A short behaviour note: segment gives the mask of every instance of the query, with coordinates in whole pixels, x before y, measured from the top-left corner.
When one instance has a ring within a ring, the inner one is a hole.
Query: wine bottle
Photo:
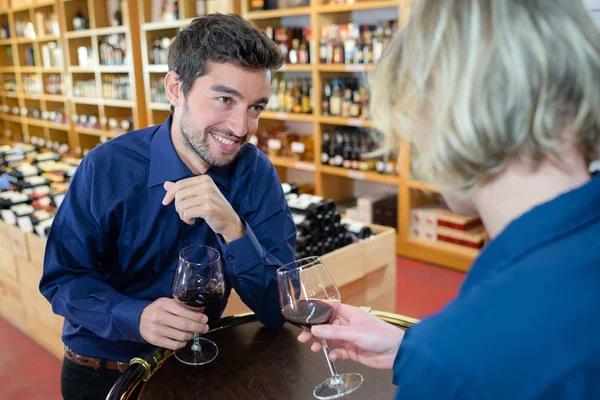
[[[347,220],[343,220],[342,222],[345,226],[347,231],[358,239],[365,239],[371,236],[372,232],[370,228],[366,225],[359,222]]]

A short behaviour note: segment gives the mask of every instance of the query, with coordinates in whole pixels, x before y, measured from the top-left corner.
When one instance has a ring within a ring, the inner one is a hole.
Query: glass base
[[[313,392],[314,397],[321,400],[335,399],[349,394],[358,389],[363,382],[363,376],[358,373],[344,373],[335,378],[331,377],[316,387]]]
[[[198,351],[193,351],[192,346],[195,340],[191,340],[185,347],[178,350],[173,355],[180,361],[185,364],[194,366],[207,364],[214,360],[218,354],[218,348],[216,344],[210,340],[203,338],[199,338],[200,350]]]

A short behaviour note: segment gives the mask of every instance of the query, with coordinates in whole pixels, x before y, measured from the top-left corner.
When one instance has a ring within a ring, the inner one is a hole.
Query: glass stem
[[[197,333],[194,333],[194,342],[191,347],[191,350],[194,352],[201,352],[200,337],[199,333],[195,332]],[[202,313],[204,312],[205,308],[201,308],[199,311]]]
[[[198,333],[194,333],[194,342],[192,346],[191,345],[191,350],[195,352],[199,352],[201,351],[200,340],[200,336]]]
[[[343,381],[339,375],[333,362],[330,360],[329,355],[329,348],[325,339],[321,339],[321,343],[332,377],[331,379],[331,383],[335,385],[340,384],[343,382]]]

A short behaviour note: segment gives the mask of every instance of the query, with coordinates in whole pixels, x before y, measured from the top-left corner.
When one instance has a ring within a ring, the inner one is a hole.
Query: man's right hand
[[[154,345],[172,350],[176,350],[185,346],[189,340],[193,339],[193,333],[205,333],[209,330],[207,324],[208,318],[201,312],[195,311],[177,302],[176,300],[168,298],[160,298],[146,307],[141,313],[139,327],[142,338],[147,342]]]

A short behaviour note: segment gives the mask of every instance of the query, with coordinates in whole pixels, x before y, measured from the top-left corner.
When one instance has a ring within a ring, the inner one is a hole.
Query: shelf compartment
[[[274,166],[279,167],[283,167],[296,169],[306,171],[315,171],[316,169],[315,164],[308,161],[297,161],[293,159],[289,158],[281,157],[269,157]]]
[[[247,20],[253,20],[270,19],[288,17],[294,16],[311,15],[311,7],[296,7],[298,8],[277,9],[273,10],[257,11],[248,12],[246,16]]]
[[[272,120],[296,121],[299,122],[314,122],[314,114],[287,113],[283,112],[279,112],[263,111],[260,116],[261,119]]]
[[[372,128],[373,124],[371,120],[366,119],[354,118],[348,118],[333,116],[323,116],[319,117],[319,122],[331,125],[352,126],[359,127]]]
[[[375,1],[359,1],[352,4],[332,4],[322,5],[317,7],[317,11],[322,14],[327,13],[349,12],[362,10],[366,10],[388,8],[396,8],[400,6],[400,1],[396,0],[377,0]]]
[[[400,178],[396,175],[385,175],[370,171],[361,171],[342,168],[323,165],[318,169],[322,172],[329,175],[333,175],[352,179],[385,184],[396,186],[400,185]]]

